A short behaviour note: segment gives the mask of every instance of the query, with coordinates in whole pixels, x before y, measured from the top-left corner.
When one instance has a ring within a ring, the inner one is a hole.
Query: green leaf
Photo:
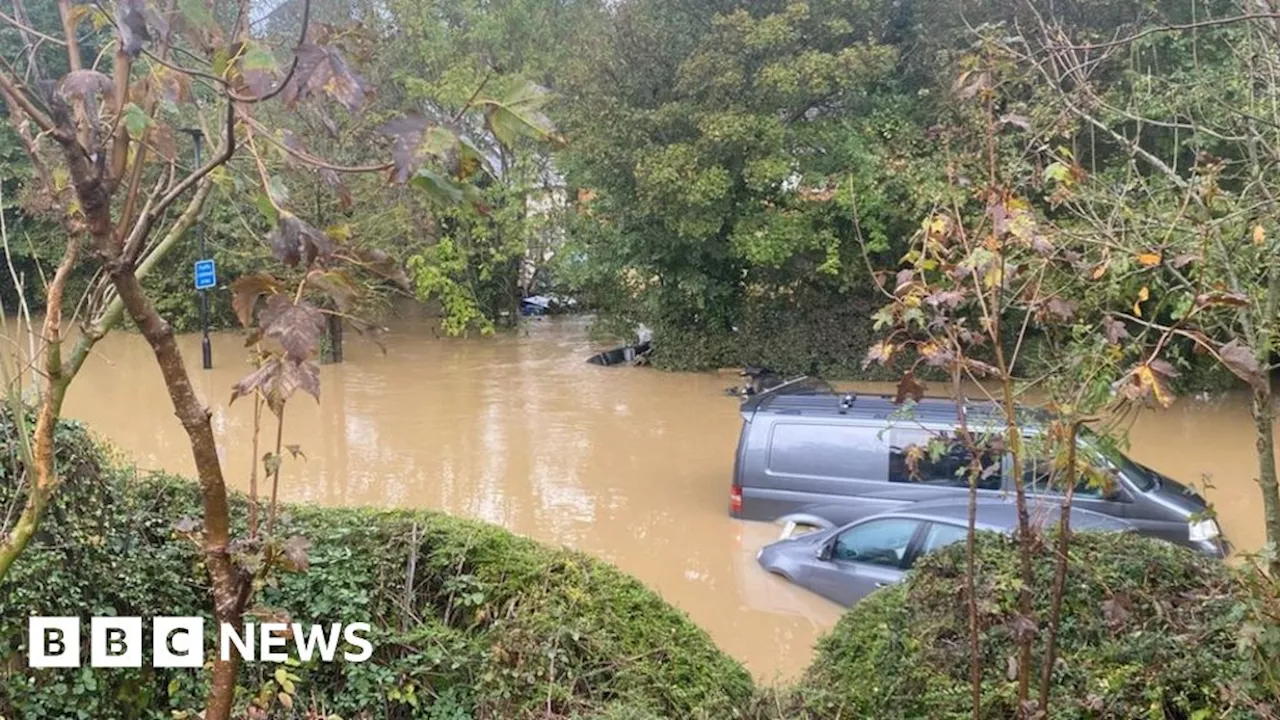
[[[290,194],[281,177],[277,176],[271,176],[267,188],[267,192],[276,207],[280,207],[288,204]]]
[[[449,205],[456,205],[462,201],[464,194],[462,189],[454,182],[427,168],[420,168],[411,181],[411,184],[425,191],[432,200]]]
[[[241,65],[244,70],[274,70],[277,66],[274,56],[265,48],[255,43],[249,43],[241,58]]]
[[[280,456],[273,453],[266,453],[263,457],[264,468],[268,476],[278,473],[281,465],[281,460]]]
[[[178,0],[179,12],[186,21],[196,28],[207,28],[215,25],[216,21],[203,0]]]
[[[461,159],[459,176],[464,179],[471,177],[476,171],[483,171],[486,175],[494,176],[494,172],[485,154],[469,139],[464,136],[458,137]]]
[[[129,134],[132,139],[137,140],[141,138],[152,121],[140,107],[133,103],[128,103],[122,110],[121,117]]]
[[[285,667],[278,667],[274,673],[274,677],[279,686],[287,693],[291,695],[295,692],[295,688],[294,684],[290,677]]]
[[[541,111],[551,97],[547,90],[531,82],[526,82],[502,98],[483,101],[488,107],[487,114],[488,126],[495,136],[504,146],[511,147],[521,137],[531,138],[540,141],[555,139],[554,126],[549,118]]]
[[[459,143],[458,137],[451,131],[443,127],[433,126],[426,130],[419,148],[420,153],[439,158],[443,158],[458,147]]]
[[[258,210],[269,223],[274,226],[278,223],[278,213],[276,209],[272,204],[268,196],[262,192],[258,192],[255,197],[255,204]]]
[[[220,77],[225,77],[230,60],[227,50],[224,48],[218,48],[215,52],[211,61],[212,69],[214,74]]]

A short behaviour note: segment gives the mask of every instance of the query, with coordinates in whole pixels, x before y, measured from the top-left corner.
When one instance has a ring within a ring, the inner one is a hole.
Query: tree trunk
[[[1071,534],[1070,523],[1070,514],[1073,503],[1075,487],[1077,483],[1077,438],[1079,425],[1073,422],[1068,433],[1068,451],[1065,499],[1060,519],[1049,617],[1046,632],[1045,650],[1042,662],[1038,705],[1037,710],[1041,718],[1049,718],[1049,701],[1053,669],[1056,662],[1056,645],[1061,618],[1061,611],[1069,560],[1068,554]]]
[[[246,582],[236,570],[229,554],[230,523],[227,493],[208,410],[196,395],[170,325],[160,317],[131,269],[115,263],[111,267],[111,279],[130,316],[151,346],[170,396],[173,407],[188,436],[198,476],[204,511],[204,551],[213,589],[215,622],[239,627],[247,595],[243,592]],[[229,720],[232,709],[239,659],[233,652],[228,660],[214,657],[212,679],[204,720]]]
[[[1258,480],[1262,494],[1264,519],[1267,543],[1273,548],[1268,570],[1272,577],[1280,577],[1280,554],[1274,551],[1280,548],[1280,484],[1277,479],[1274,432],[1274,417],[1270,384],[1264,381],[1253,388],[1252,411],[1255,428],[1255,439],[1259,468]]]
[[[12,530],[0,542],[0,581],[4,578],[18,556],[23,552],[36,531],[58,483],[55,452],[55,433],[67,387],[77,368],[65,373],[61,356],[63,290],[77,257],[79,242],[75,236],[69,238],[63,257],[48,288],[46,314],[42,328],[42,339],[47,344],[44,361],[47,386],[41,397],[34,433],[34,445],[29,458],[24,458],[35,476],[23,508]],[[25,405],[16,402],[13,412],[25,413]],[[26,423],[25,417],[13,417],[13,423]]]

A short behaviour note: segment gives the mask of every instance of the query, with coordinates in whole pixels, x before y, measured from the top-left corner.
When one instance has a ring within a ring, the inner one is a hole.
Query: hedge
[[[1050,700],[1051,718],[1187,718],[1196,720],[1267,717],[1267,693],[1263,685],[1266,662],[1240,644],[1252,613],[1234,569],[1180,546],[1128,534],[1079,533],[1073,537]],[[820,641],[815,659],[795,692],[795,716],[813,718],[970,718],[971,712],[964,545],[959,544],[920,561],[905,583],[871,595],[843,617],[833,631]],[[1011,538],[983,533],[977,543],[979,622],[981,630],[983,718],[1015,718],[1017,651],[1013,627],[1020,584],[1016,548]],[[1036,546],[1033,617],[1048,618],[1054,542]],[[1045,633],[1042,626],[1036,632],[1032,667],[1033,699],[1038,682]]]
[[[290,506],[281,518],[281,536],[301,535],[313,543],[308,572],[282,575],[258,593],[259,609],[309,623],[372,621],[376,655],[366,663],[305,663],[288,666],[298,703],[339,717],[462,719],[583,716],[625,706],[629,712],[681,718],[726,718],[755,692],[747,671],[715,646],[704,631],[633,578],[581,553],[547,547],[490,525],[431,512]],[[164,718],[192,716],[202,703],[206,683],[203,672],[167,669],[30,670],[23,656],[27,615],[208,615],[207,580],[197,546],[173,529],[177,518],[200,516],[195,485],[164,475],[133,477],[106,460],[82,427],[67,423],[59,432],[59,460],[65,479],[38,537],[15,566],[0,592],[0,716],[11,718]],[[249,664],[241,677],[241,701],[276,690],[275,665]],[[15,498],[12,425],[3,437],[10,454],[0,466],[0,509]],[[244,521],[245,498],[235,497],[237,520]],[[273,712],[290,717],[277,703]]]

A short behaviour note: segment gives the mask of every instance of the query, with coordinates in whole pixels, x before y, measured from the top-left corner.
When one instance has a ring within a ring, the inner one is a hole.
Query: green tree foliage
[[[605,31],[588,43],[560,89],[574,100],[560,112],[571,145],[559,157],[573,185],[591,189],[590,219],[574,225],[575,240],[591,268],[579,274],[582,289],[619,319],[652,324],[666,365],[705,366],[750,359],[737,349],[733,329],[782,311],[797,296],[819,294],[848,303],[866,296],[868,280],[853,234],[851,210],[855,201],[868,233],[884,245],[909,229],[901,223],[939,173],[911,162],[925,142],[921,126],[910,119],[914,103],[895,75],[900,51],[884,40],[892,9],[882,2],[686,3],[646,0],[618,8]],[[840,353],[822,350],[833,336],[802,344],[779,364],[792,369],[814,361],[839,362]]]

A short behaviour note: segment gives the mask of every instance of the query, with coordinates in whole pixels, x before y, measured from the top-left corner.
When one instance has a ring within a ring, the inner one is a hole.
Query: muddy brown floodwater
[[[539,540],[577,548],[616,564],[689,613],[727,651],[763,680],[793,677],[808,664],[815,639],[835,623],[841,609],[758,569],[754,552],[779,532],[774,525],[734,521],[727,516],[728,490],[740,420],[735,403],[722,392],[738,378],[587,365],[583,359],[600,348],[587,340],[585,318],[532,321],[520,334],[480,340],[434,340],[426,324],[398,326],[387,338],[386,355],[352,335],[346,346],[347,363],[322,368],[322,401],[300,395],[287,409],[285,444],[300,444],[306,460],[285,460],[280,491],[285,500],[349,506],[366,505],[432,508],[486,520]],[[1251,427],[1244,398],[1231,395],[1209,403],[1189,402],[1141,419],[1132,432],[1134,457],[1178,479],[1197,482],[1209,472],[1225,530],[1239,548],[1256,550],[1262,543],[1259,492],[1253,482]],[[193,469],[184,433],[172,411],[149,348],[139,336],[116,333],[104,340],[69,391],[67,415],[83,420],[129,453],[139,466],[189,474]],[[196,387],[210,403],[229,482],[243,490],[250,470],[251,403],[228,404],[231,386],[247,369],[240,335],[214,336],[214,370],[199,370],[199,337],[180,338]]]

